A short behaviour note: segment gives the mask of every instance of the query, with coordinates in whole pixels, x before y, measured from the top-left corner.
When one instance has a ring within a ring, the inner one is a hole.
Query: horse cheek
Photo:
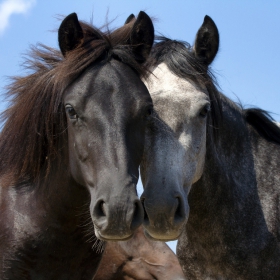
[[[70,168],[72,176],[76,182],[82,185],[86,185],[84,177],[85,177],[82,170],[87,170],[87,168],[84,169],[84,168],[87,162],[89,153],[88,154],[87,140],[85,139],[88,139],[85,134],[80,131],[79,133],[71,131],[69,131],[69,140],[70,138],[69,145],[69,160]]]

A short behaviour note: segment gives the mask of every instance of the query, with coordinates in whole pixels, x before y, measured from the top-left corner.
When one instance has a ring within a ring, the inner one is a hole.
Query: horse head
[[[138,169],[142,157],[144,145],[144,134],[152,106],[152,100],[144,84],[139,77],[143,70],[141,65],[146,59],[153,43],[154,33],[152,21],[144,12],[140,12],[138,17],[132,24],[128,24],[106,36],[100,32],[94,30],[88,31],[78,20],[76,14],[72,14],[65,18],[59,29],[59,45],[65,60],[65,71],[72,71],[66,66],[74,63],[76,68],[87,66],[65,89],[63,99],[67,122],[70,173],[76,183],[87,188],[91,196],[90,211],[95,228],[95,234],[99,239],[108,240],[116,240],[130,238],[135,229],[139,227],[143,220],[143,209],[136,192],[136,186],[138,179]]]
[[[188,219],[189,209],[187,197],[193,184],[200,179],[203,169],[206,151],[206,144],[207,126],[210,122],[211,98],[209,91],[210,79],[207,74],[208,65],[212,62],[218,50],[219,38],[217,27],[210,17],[206,16],[202,25],[198,31],[193,48],[187,48],[184,43],[170,40],[166,38],[154,46],[150,61],[152,73],[145,82],[154,102],[153,122],[146,134],[146,141],[144,159],[141,168],[141,172],[144,189],[141,199],[145,209],[144,227],[151,238],[159,240],[176,240],[181,233]]]

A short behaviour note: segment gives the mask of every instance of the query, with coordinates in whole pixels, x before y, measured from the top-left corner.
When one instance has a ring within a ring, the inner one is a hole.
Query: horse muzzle
[[[147,237],[154,240],[167,241],[178,239],[183,230],[185,225],[186,225],[189,213],[189,208],[188,203],[184,201],[182,196],[178,194],[174,196],[169,196],[164,199],[160,197],[153,199],[144,191],[141,197],[141,201],[144,209],[144,220],[143,225],[145,229],[145,233]]]
[[[140,201],[136,195],[134,199],[130,204],[126,201],[115,199],[111,202],[107,202],[101,199],[96,202],[93,208],[92,214],[92,218],[94,225],[95,230],[95,234],[97,238],[105,241],[117,241],[126,240],[132,237],[136,229],[142,224],[143,220],[144,212]]]

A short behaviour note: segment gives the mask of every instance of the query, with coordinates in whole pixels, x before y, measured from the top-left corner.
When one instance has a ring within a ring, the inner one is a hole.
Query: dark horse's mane
[[[127,24],[117,30],[102,32],[91,25],[80,22],[84,35],[83,44],[63,57],[60,51],[40,44],[36,47],[32,47],[25,64],[26,69],[32,73],[22,77],[13,77],[4,97],[11,101],[9,108],[1,114],[1,120],[4,124],[0,136],[0,176],[5,175],[13,184],[20,180],[33,180],[39,176],[43,166],[48,173],[53,159],[59,157],[60,139],[66,135],[67,125],[62,100],[64,90],[68,86],[92,64],[98,62],[109,61],[112,57],[128,65],[141,76],[146,75],[146,67],[138,61],[140,57],[134,57],[128,42],[131,26]]]
[[[222,100],[240,112],[246,122],[250,124],[258,133],[262,137],[269,141],[280,145],[280,128],[273,120],[267,111],[257,108],[252,108],[244,109],[241,105],[236,103],[229,99],[217,90],[217,83],[214,75],[208,67],[196,57],[189,43],[181,41],[173,40],[161,36],[156,38],[156,42],[153,46],[149,61],[147,62],[147,66],[152,69],[164,62],[172,73],[181,78],[188,79],[201,85],[205,85],[209,94],[211,105],[211,119],[210,117],[208,128],[213,128],[213,136],[218,132],[219,123],[222,117],[221,110],[221,102]]]

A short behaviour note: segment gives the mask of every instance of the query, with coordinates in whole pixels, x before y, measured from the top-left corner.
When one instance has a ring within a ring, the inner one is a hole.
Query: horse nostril
[[[98,201],[96,205],[94,210],[96,217],[105,217],[106,215],[105,202],[103,200],[99,200],[101,201]]]
[[[179,216],[181,214],[180,211],[180,201],[178,197],[177,200],[177,205],[175,213],[175,216]]]
[[[103,200],[100,204],[100,209],[103,216],[106,216],[105,207],[104,208],[105,203]]]
[[[183,204],[180,197],[177,197],[177,206],[175,211],[174,218],[175,220],[182,219],[184,216],[184,209]]]

